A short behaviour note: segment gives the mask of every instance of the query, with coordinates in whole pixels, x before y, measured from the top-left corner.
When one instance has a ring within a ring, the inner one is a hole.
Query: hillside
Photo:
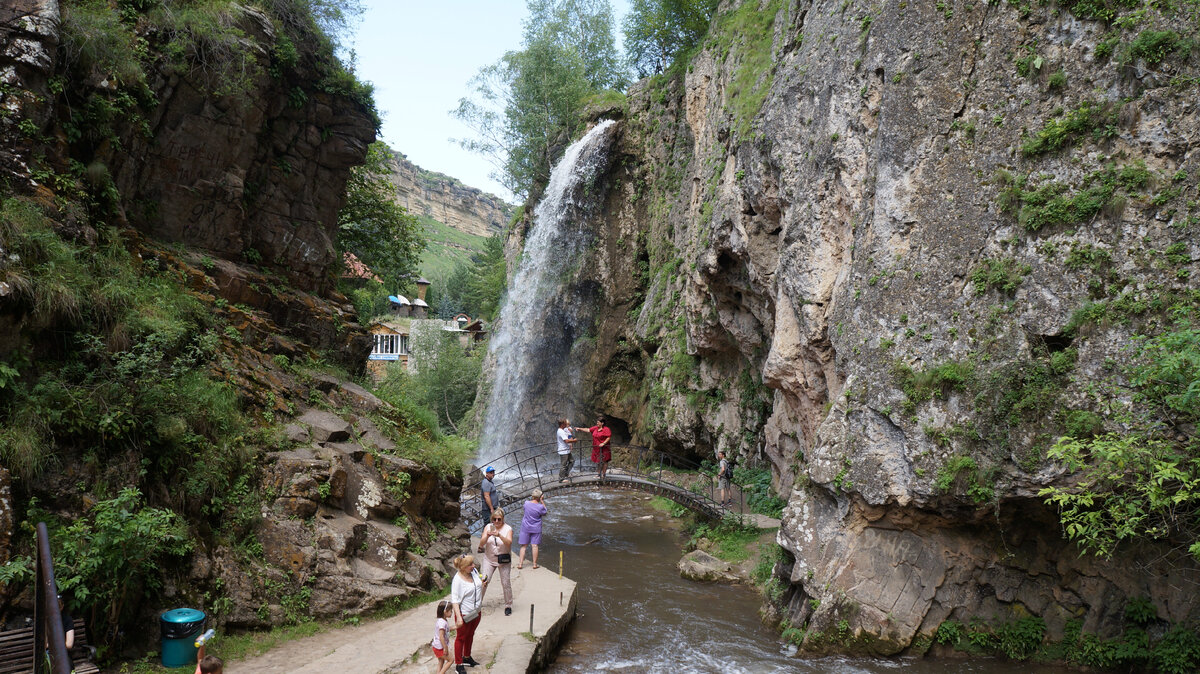
[[[129,656],[157,643],[156,613],[168,604],[200,607],[218,628],[265,628],[319,618],[345,619],[443,588],[446,560],[464,545],[465,530],[456,526],[464,445],[446,437],[401,395],[354,385],[371,348],[371,338],[334,284],[335,240],[351,169],[363,164],[379,124],[370,90],[341,65],[329,36],[302,3],[171,2],[121,3],[121,10],[86,0],[20,0],[0,6],[0,100],[0,562],[0,621],[22,621],[31,611],[33,524],[49,525],[58,586],[106,659]]]
[[[391,180],[395,186],[397,202],[419,218],[428,241],[421,259],[420,270],[425,277],[432,279],[445,279],[457,263],[468,260],[473,254],[483,250],[483,243],[488,237],[502,232],[512,216],[515,207],[496,196],[465,185],[455,178],[422,169],[411,162],[401,152],[393,152]]]

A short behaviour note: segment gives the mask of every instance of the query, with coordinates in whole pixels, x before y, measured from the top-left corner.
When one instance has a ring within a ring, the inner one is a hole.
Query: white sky
[[[376,103],[383,120],[382,139],[422,168],[444,173],[470,185],[512,200],[512,194],[487,176],[495,169],[485,157],[465,151],[453,140],[472,136],[472,131],[449,114],[468,93],[468,81],[484,66],[497,61],[505,52],[520,48],[522,24],[527,14],[525,0],[365,0],[366,10],[353,42],[359,78],[374,83]],[[628,10],[628,0],[611,0],[617,19],[616,34],[620,40],[620,20]]]

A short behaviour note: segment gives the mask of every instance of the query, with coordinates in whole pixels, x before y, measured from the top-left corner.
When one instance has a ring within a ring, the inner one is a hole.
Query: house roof
[[[364,263],[352,253],[347,251],[343,256],[343,263],[344,269],[342,275],[345,278],[353,278],[371,280],[380,283],[384,281],[377,275]]]
[[[410,301],[405,297],[401,295],[390,295],[388,298],[390,302],[400,305],[411,305]]]
[[[423,307],[428,307],[428,304],[423,300],[415,297],[412,301],[412,306]]]

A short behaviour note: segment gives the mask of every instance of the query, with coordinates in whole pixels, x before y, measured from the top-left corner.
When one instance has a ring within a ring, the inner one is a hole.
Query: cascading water
[[[480,458],[485,460],[524,445],[552,441],[555,416],[572,414],[577,400],[581,359],[571,357],[578,340],[590,330],[596,298],[572,282],[595,238],[588,224],[604,191],[595,188],[596,179],[606,172],[616,122],[606,119],[569,147],[553,170],[542,200],[536,207],[522,253],[488,349],[494,363],[491,392],[481,437]]]

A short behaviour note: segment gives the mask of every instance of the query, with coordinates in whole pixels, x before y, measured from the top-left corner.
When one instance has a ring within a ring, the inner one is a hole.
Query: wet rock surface
[[[1109,560],[1081,556],[1038,491],[1072,479],[1044,453],[1063,430],[1062,414],[1098,405],[1089,384],[1112,374],[1135,330],[1123,319],[1073,328],[1072,315],[1091,302],[1186,296],[1194,269],[1200,151],[1187,141],[1200,123],[1196,100],[1168,84],[1197,74],[1191,58],[1123,62],[1098,50],[1110,26],[1056,8],[916,3],[854,9],[830,2],[757,3],[775,19],[758,37],[739,35],[727,52],[709,45],[681,76],[642,81],[631,92],[595,249],[587,268],[603,299],[592,357],[582,369],[587,413],[605,413],[617,433],[670,452],[710,460],[720,448],[772,469],[775,486],[788,500],[778,540],[787,552],[785,618],[818,634],[848,623],[858,649],[883,654],[902,653],[948,618],[1005,621],[1028,613],[1042,617],[1052,638],[1073,618],[1103,636],[1120,631],[1120,609],[1129,598],[1148,597],[1162,620],[1195,619],[1200,606],[1177,591],[1200,580],[1200,570],[1178,550],[1148,545]],[[1149,182],[1118,193],[1118,199],[1085,220],[1034,227],[1011,195],[1014,178],[1077,195],[1112,167],[1145,169]],[[1056,151],[1029,151],[1025,147],[1040,131],[1091,103],[1111,113],[1099,130],[1070,138]],[[971,366],[973,386],[914,396],[904,377],[949,363]],[[1070,374],[1049,376],[1049,394],[1025,410],[1004,401],[1052,358],[1072,358]],[[1014,271],[1011,288],[976,280],[995,264]],[[771,72],[741,70],[751,48],[770,55]],[[1165,30],[1173,20],[1149,13],[1137,30]],[[1185,252],[1166,265],[1160,253],[1172,245]],[[742,104],[749,90],[761,94],[761,108]],[[815,639],[806,650],[838,648]],[[974,473],[956,471],[970,457]]]

